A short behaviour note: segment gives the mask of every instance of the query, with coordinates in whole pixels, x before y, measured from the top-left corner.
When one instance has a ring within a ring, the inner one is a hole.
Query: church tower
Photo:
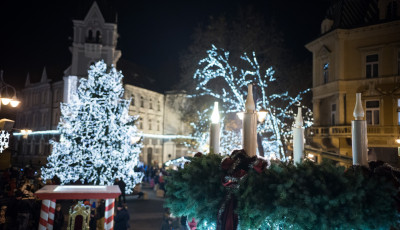
[[[83,77],[87,76],[87,71],[90,65],[100,60],[104,60],[109,65],[114,64],[115,66],[121,55],[121,51],[116,49],[118,36],[116,23],[110,23],[106,22],[97,3],[94,1],[88,12],[83,20],[73,20],[73,42],[70,48],[72,55],[72,59],[71,66],[64,71],[65,76],[72,76]]]

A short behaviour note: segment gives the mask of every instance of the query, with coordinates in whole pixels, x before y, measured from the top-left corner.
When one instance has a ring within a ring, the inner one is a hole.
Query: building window
[[[152,130],[152,120],[150,119],[147,121],[149,122],[148,127],[149,130]]]
[[[140,100],[140,105],[143,109],[144,107],[144,99],[141,95]]]
[[[143,118],[139,118],[139,129],[143,129]]]
[[[331,123],[333,126],[337,123],[335,122],[336,120],[336,104],[332,104],[331,107]]]
[[[397,109],[398,121],[398,125],[400,125],[400,99],[397,99]]]
[[[131,105],[134,106],[135,106],[135,97],[132,93],[131,95]]]
[[[323,67],[323,78],[324,84],[328,83],[329,79],[329,63],[325,63]]]
[[[375,54],[371,55],[367,55],[366,58],[366,78],[374,78],[378,77],[378,63],[379,57],[378,59],[378,54]]]
[[[158,111],[161,111],[160,101],[158,101],[157,106]],[[399,61],[400,59],[400,52],[399,54]],[[400,62],[399,63],[400,65]],[[400,68],[400,67],[399,66],[399,68]]]
[[[96,43],[101,43],[101,32],[100,31],[96,31]]]
[[[41,126],[44,127],[46,123],[47,118],[46,113],[42,113],[42,115]]]
[[[398,67],[397,74],[398,75],[400,76],[400,51],[398,52],[397,67]]]
[[[379,100],[374,100],[372,101],[366,101],[366,120],[368,125],[379,125],[380,121],[379,117],[380,107]]]
[[[149,102],[149,109],[153,109],[152,104],[152,99],[150,99]]]
[[[157,121],[157,131],[160,131],[160,121]]]
[[[398,6],[396,1],[393,1],[389,3],[387,7],[386,18],[387,19],[395,19],[397,16],[397,10]]]

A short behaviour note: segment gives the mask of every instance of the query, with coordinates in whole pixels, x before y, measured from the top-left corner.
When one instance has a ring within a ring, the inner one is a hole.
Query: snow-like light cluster
[[[310,90],[308,89],[299,93],[296,97],[292,97],[286,92],[278,94],[269,92],[268,87],[276,80],[273,75],[275,70],[268,68],[262,75],[255,53],[250,56],[245,53],[241,56],[241,60],[247,63],[248,69],[240,69],[230,64],[229,56],[229,52],[219,49],[212,45],[212,49],[207,51],[208,56],[198,63],[202,67],[195,72],[194,78],[197,82],[197,87],[198,95],[203,96],[211,96],[221,101],[221,121],[226,114],[232,113],[243,112],[245,108],[245,100],[247,96],[247,85],[251,83],[255,84],[260,91],[256,103],[257,110],[265,109],[269,112],[264,122],[258,126],[258,132],[263,136],[262,143],[266,157],[273,153],[281,159],[285,159],[284,147],[289,141],[291,137],[292,125],[295,115],[293,111],[293,106],[301,106],[305,112],[304,119],[306,128],[312,124],[312,114],[311,110],[301,105],[302,95]],[[232,139],[224,136],[229,132],[238,132],[233,130],[231,131],[224,131],[221,136],[221,145],[226,144],[230,149],[223,149],[226,147],[221,146],[221,151],[231,151],[237,146],[232,146]],[[209,116],[199,117],[202,123],[197,123],[197,128],[203,124],[210,125]],[[230,137],[236,138],[237,134],[231,134]],[[196,135],[202,141],[202,135]],[[229,142],[225,143],[224,138]],[[217,82],[218,87],[217,88],[215,82]],[[208,113],[207,111],[202,113]]]
[[[10,134],[6,131],[5,130],[1,130],[0,133],[0,153],[4,152],[2,151],[8,148],[9,144],[9,138]]]
[[[128,112],[130,100],[122,99],[124,89],[122,83],[123,74],[112,67],[107,73],[107,66],[102,60],[90,67],[88,74],[88,79],[81,79],[77,92],[72,95],[70,103],[61,103],[61,117],[58,127],[61,136],[59,142],[52,141],[52,153],[48,158],[48,163],[42,170],[43,179],[50,179],[56,176],[60,178],[62,184],[73,183],[79,180],[83,183],[101,185],[112,185],[117,177],[126,183],[126,192],[130,193],[136,184],[141,182],[143,174],[133,170],[138,165],[141,143],[131,143],[131,137],[139,135],[134,123],[137,117],[129,116]]]

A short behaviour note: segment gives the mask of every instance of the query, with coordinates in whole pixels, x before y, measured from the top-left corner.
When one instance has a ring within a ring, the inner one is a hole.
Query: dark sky
[[[267,18],[274,18],[285,37],[286,44],[299,59],[311,58],[311,54],[303,46],[318,36],[321,22],[325,14],[329,0],[290,1],[274,0],[252,0],[248,1],[232,0],[164,1],[126,1],[108,1],[118,11],[118,30],[119,34],[118,47],[122,52],[122,58],[150,70],[162,90],[170,89],[171,85],[178,81],[179,64],[178,60],[179,56],[191,43],[191,35],[198,24],[207,24],[209,16],[218,16],[224,13],[235,12],[240,7],[252,5]],[[44,66],[46,66],[50,78],[60,78],[62,71],[68,67],[71,59],[68,48],[71,43],[69,39],[72,35],[72,20],[82,7],[84,0],[42,1],[27,1],[1,0],[0,5],[1,12],[0,17],[0,68],[4,70],[5,81],[19,88],[23,86],[28,71],[33,79],[38,79]]]

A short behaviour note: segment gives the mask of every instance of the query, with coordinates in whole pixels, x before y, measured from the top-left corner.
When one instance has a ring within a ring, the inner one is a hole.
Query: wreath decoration
[[[399,220],[398,209],[400,198],[398,194],[400,171],[382,162],[371,162],[369,167],[353,166],[347,169],[326,161],[319,165],[307,160],[295,165],[285,162],[269,162],[257,157],[250,157],[242,150],[234,150],[231,155],[222,159],[220,155],[210,154],[204,155],[199,153],[182,169],[171,171],[166,184],[166,205],[174,215],[194,217],[199,220],[198,229],[220,229],[224,230],[243,229],[269,229],[273,228],[288,229],[388,229],[395,226]]]

